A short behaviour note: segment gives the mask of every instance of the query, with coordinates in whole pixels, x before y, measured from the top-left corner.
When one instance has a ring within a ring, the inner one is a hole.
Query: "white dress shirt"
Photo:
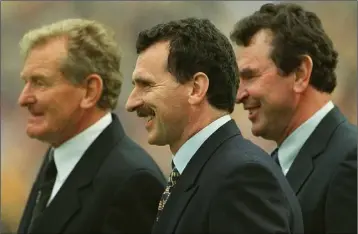
[[[283,173],[286,175],[299,152],[302,147],[312,133],[325,116],[334,108],[332,101],[330,101],[318,111],[310,118],[306,121],[287,137],[279,147],[278,154],[278,159],[280,163]]]
[[[197,133],[184,143],[173,157],[173,162],[176,168],[181,175],[182,173],[189,162],[194,155],[204,142],[218,129],[226,123],[231,120],[231,119],[230,115],[225,115],[214,121],[204,128]]]
[[[56,148],[54,150],[54,159],[57,170],[57,175],[55,183],[48,204],[49,204],[58,192],[65,181],[81,158],[85,152],[93,142],[103,131],[112,121],[111,113],[108,113],[104,116],[94,124]]]

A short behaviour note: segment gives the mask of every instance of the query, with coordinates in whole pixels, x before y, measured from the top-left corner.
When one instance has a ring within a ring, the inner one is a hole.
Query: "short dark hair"
[[[236,95],[238,87],[238,69],[233,49],[228,38],[224,35],[207,19],[188,18],[161,24],[159,24],[150,29],[140,32],[136,44],[137,53],[139,54],[155,43],[162,41],[169,41],[170,46],[169,51],[167,68],[170,73],[175,76],[177,81],[182,84],[192,79],[193,75],[198,72],[203,72],[209,77],[209,86],[207,94],[208,102],[217,109],[226,110],[231,113],[234,108]]]
[[[235,26],[233,31],[230,36],[231,40],[240,46],[248,46],[252,37],[261,29],[268,29],[272,31],[274,35],[272,42],[273,49],[271,53],[271,58],[282,74],[287,75],[294,71],[300,64],[303,55],[309,55],[313,61],[313,65],[310,83],[313,87],[321,92],[332,93],[336,86],[336,78],[335,69],[337,65],[338,52],[333,48],[333,43],[323,29],[321,21],[315,13],[304,10],[301,6],[290,3],[286,3],[274,4],[270,3],[264,5],[257,11],[251,15],[240,20]]]

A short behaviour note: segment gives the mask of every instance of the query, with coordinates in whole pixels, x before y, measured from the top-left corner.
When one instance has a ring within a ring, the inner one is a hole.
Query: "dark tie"
[[[281,167],[278,156],[278,149],[280,148],[276,148],[271,154],[272,159]]]
[[[161,214],[168,199],[171,192],[179,178],[180,174],[176,168],[174,167],[171,173],[170,174],[168,182],[164,192],[159,203],[157,216],[156,220],[158,221]],[[172,165],[173,167],[173,164]]]
[[[44,168],[44,171],[41,183],[40,184],[37,195],[36,202],[33,212],[31,222],[28,230],[29,230],[30,233],[34,224],[42,214],[46,207],[49,199],[51,195],[54,184],[56,179],[57,173],[57,171],[55,163],[53,157],[53,150],[51,150],[46,164]]]

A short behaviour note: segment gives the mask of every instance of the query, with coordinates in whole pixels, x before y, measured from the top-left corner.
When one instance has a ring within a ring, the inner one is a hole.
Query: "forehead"
[[[243,46],[239,46],[235,48],[236,57],[239,69],[253,66],[256,67],[264,66],[268,63],[271,62],[270,53],[272,49],[271,43],[273,38],[271,32],[267,30],[260,30],[252,37],[249,45],[245,47]]]
[[[26,57],[23,69],[21,72],[21,76],[24,77],[30,76],[34,73],[48,73],[51,71],[57,71],[62,60],[67,54],[66,41],[63,39],[53,39],[45,44],[37,46],[30,50],[27,57]]]
[[[169,42],[159,42],[154,44],[139,54],[133,74],[133,78],[146,76],[151,75],[155,77],[160,74],[168,72],[167,71],[167,64],[169,52]]]

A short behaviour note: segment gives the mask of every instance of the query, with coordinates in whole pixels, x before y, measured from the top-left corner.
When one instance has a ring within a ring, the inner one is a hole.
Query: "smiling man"
[[[280,4],[266,4],[253,14],[239,21],[236,25],[231,35],[232,40],[237,43],[237,59],[240,72],[240,86],[237,96],[237,102],[242,104],[249,113],[249,118],[252,123],[252,134],[277,142],[278,148],[273,152],[272,156],[281,167],[289,182],[298,197],[301,204],[306,234],[327,233],[357,233],[357,127],[348,122],[338,108],[333,104],[331,95],[337,84],[335,69],[337,64],[337,53],[334,48],[331,40],[325,32],[321,22],[315,13],[307,11],[295,4],[282,3]]]
[[[24,87],[19,98],[19,104],[30,111],[26,131],[30,137],[51,144],[32,189],[17,233],[149,233],[155,218],[158,204],[166,182],[160,170],[148,154],[126,135],[117,116],[111,112],[116,106],[122,82],[120,67],[121,56],[113,34],[108,28],[98,22],[79,19],[69,19],[29,31],[22,39],[21,46],[25,61],[21,76],[24,81]]]
[[[148,143],[155,145],[169,145],[173,158],[172,164],[173,168],[165,191],[159,204],[157,220],[153,228],[153,233],[246,233],[302,233],[303,229],[301,213],[298,202],[283,175],[265,152],[242,136],[237,126],[230,116],[234,108],[238,82],[238,72],[233,49],[228,40],[209,20],[190,18],[157,25],[140,33],[136,45],[138,57],[133,74],[134,88],[127,101],[126,107],[128,111],[136,111],[139,116],[146,119],[145,126],[148,132]]]

